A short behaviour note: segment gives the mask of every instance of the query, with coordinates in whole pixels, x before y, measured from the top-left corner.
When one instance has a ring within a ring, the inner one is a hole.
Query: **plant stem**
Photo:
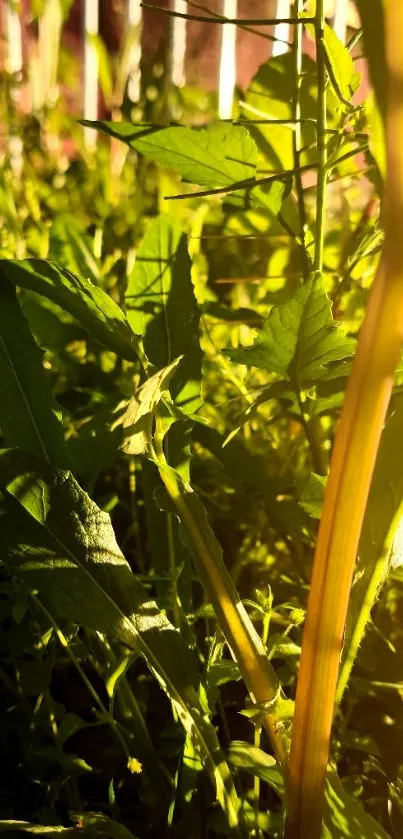
[[[327,175],[326,116],[326,57],[324,41],[324,30],[325,24],[323,0],[317,0],[314,25],[315,31],[316,57],[317,67],[317,140],[318,162],[315,241],[314,270],[321,271],[323,263],[324,235],[325,207],[325,199]]]
[[[29,591],[29,594],[35,604],[43,613],[52,625],[60,644],[65,650],[67,655],[76,669],[86,687],[105,720],[111,727],[121,745],[126,757],[130,758],[130,750],[127,743],[120,730],[118,724],[114,718],[109,712],[82,668],[71,647],[67,639],[54,619],[51,614],[44,605],[33,592]]]
[[[403,34],[403,6],[400,0],[391,0],[385,5],[386,25],[386,45],[389,74],[389,98],[387,110],[387,177],[385,191],[385,246],[369,301],[337,431],[317,543],[301,654],[287,783],[287,816],[285,839],[320,839],[322,811],[339,664],[348,603],[361,529],[375,462],[403,337],[403,253],[401,247],[403,232],[403,147],[400,139],[403,133],[403,55],[401,49]]]
[[[212,535],[197,517],[190,500],[193,495],[191,488],[183,482],[179,475],[159,456],[157,464],[161,478],[176,509],[178,516],[194,547],[193,555],[197,569],[214,609],[219,624],[234,659],[238,664],[248,689],[255,703],[269,706],[261,721],[270,739],[277,759],[280,765],[284,766],[286,761],[286,746],[277,728],[275,703],[280,693],[280,687],[276,674],[267,658],[265,649],[243,605],[217,548],[219,548]]]
[[[294,66],[294,85],[293,108],[293,118],[295,125],[292,135],[293,145],[293,162],[295,173],[295,180],[297,195],[300,224],[302,246],[305,252],[305,241],[306,219],[303,186],[301,172],[301,148],[302,144],[301,121],[301,111],[300,102],[302,71],[302,36],[303,32],[300,26],[296,26],[294,30],[293,52]],[[297,21],[302,10],[304,5],[303,0],[295,0],[294,7],[294,16]]]

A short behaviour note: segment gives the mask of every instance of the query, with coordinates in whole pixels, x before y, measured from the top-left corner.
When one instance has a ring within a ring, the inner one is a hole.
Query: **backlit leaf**
[[[328,770],[325,798],[325,810],[323,828],[323,839],[363,839],[363,837],[370,837],[376,839],[390,839],[390,837],[377,821],[365,811],[360,801],[345,791],[335,771]]]
[[[122,311],[116,302],[99,287],[95,285],[88,279],[81,278],[64,268],[48,261],[35,259],[25,260],[0,260],[0,272],[12,283],[19,287],[29,289],[47,297],[74,316],[89,333],[96,340],[124,358],[134,361],[137,357],[135,337]]]
[[[200,405],[201,351],[199,341],[199,313],[191,278],[191,262],[188,254],[186,237],[179,222],[162,214],[151,223],[137,252],[135,264],[129,280],[125,298],[127,317],[134,332],[143,337],[144,349],[148,359],[157,370],[164,368],[180,356],[184,358],[171,383],[170,390],[176,404],[189,413],[195,412]]]
[[[347,337],[332,316],[330,302],[324,290],[322,276],[313,276],[301,287],[292,298],[272,309],[252,347],[235,350],[225,350],[226,354],[234,361],[274,373],[303,387],[340,375],[343,371],[343,361],[353,355],[356,341]]]
[[[190,128],[182,126],[159,127],[148,124],[134,124],[123,122],[82,120],[82,124],[99,130],[123,141],[142,154],[163,166],[174,169],[185,180],[209,188],[227,187],[235,183],[255,176],[257,155],[256,145],[245,127],[222,123],[213,123],[203,128]]]

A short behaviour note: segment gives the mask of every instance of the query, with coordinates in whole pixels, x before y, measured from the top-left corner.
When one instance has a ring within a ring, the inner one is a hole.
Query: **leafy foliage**
[[[0,794],[3,832],[112,836],[116,839],[282,836],[286,802],[285,783],[302,634],[314,550],[335,431],[382,239],[378,224],[378,200],[385,171],[383,127],[385,79],[381,4],[358,3],[374,89],[364,101],[353,48],[344,45],[326,23],[318,62],[304,52],[299,68],[298,46],[263,63],[234,106],[235,121],[217,122],[215,95],[192,87],[171,88],[160,64],[147,70],[137,103],[131,102],[127,75],[138,32],[129,32],[122,53],[112,61],[99,35],[90,41],[99,58],[103,97],[114,118],[82,124],[98,132],[94,153],[83,145],[81,126],[72,120],[64,96],[24,117],[18,112],[17,80],[5,75],[1,109],[11,151],[22,140],[20,156],[6,155],[0,176],[0,522],[1,543],[0,600],[1,746]],[[400,683],[402,679],[401,510],[403,488],[400,438],[402,372],[400,367],[368,504],[346,628],[324,812],[323,835],[337,839],[362,836],[397,839],[402,835]],[[76,66],[63,47],[59,63],[59,83],[72,88]],[[305,5],[304,39],[315,39],[314,3]],[[325,227],[318,240],[319,176],[325,183]],[[51,3],[51,12],[68,14],[69,2]],[[326,128],[317,118],[325,94]],[[318,84],[322,58],[326,91]],[[45,14],[45,4],[35,3],[34,14]]]
[[[301,387],[307,387],[324,379],[340,376],[343,372],[343,365],[335,364],[353,355],[355,344],[354,340],[346,338],[342,331],[333,320],[329,301],[324,291],[322,278],[314,276],[303,285],[292,298],[283,304],[273,308],[256,339],[253,347],[240,350],[228,350],[227,353],[232,360],[279,374],[283,378],[298,382]]]

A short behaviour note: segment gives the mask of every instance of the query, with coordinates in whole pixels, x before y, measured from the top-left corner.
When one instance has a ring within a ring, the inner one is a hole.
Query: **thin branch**
[[[273,26],[279,23],[294,24],[299,24],[314,23],[315,18],[306,17],[300,20],[293,18],[283,18],[279,19],[273,18],[259,18],[245,19],[229,18],[222,16],[213,17],[200,15],[191,15],[184,13],[178,12],[155,5],[150,3],[142,2],[141,7],[155,10],[173,17],[179,17],[187,20],[199,22],[222,24],[230,24],[244,26],[244,25],[267,26]]]
[[[301,234],[301,242],[305,251],[306,214],[305,209],[304,194],[301,171],[301,148],[302,144],[300,96],[301,92],[302,64],[302,31],[300,27],[296,27],[294,34],[293,54],[294,74],[293,113],[293,118],[295,122],[295,128],[293,132],[293,153],[295,174],[295,178]],[[294,12],[295,20],[297,21],[304,5],[303,0],[295,0],[294,7]]]
[[[327,172],[326,119],[326,54],[324,41],[325,23],[323,0],[317,0],[315,20],[315,32],[317,75],[318,101],[317,108],[317,132],[318,166],[316,213],[315,250],[313,267],[317,271],[321,272],[323,261],[324,239],[325,205]]]

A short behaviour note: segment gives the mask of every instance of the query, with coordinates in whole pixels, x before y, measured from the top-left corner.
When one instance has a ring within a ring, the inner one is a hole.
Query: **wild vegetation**
[[[170,89],[163,78],[145,79],[134,114],[125,94],[119,118],[85,125],[100,134],[95,152],[84,148],[81,125],[67,115],[63,99],[24,118],[19,114],[16,80],[4,74],[1,105],[8,134],[0,180],[0,470],[1,774],[1,831],[108,836],[114,839],[249,837],[398,839],[403,830],[402,577],[403,403],[400,352],[403,324],[400,250],[403,190],[400,142],[403,14],[398,0],[389,0],[384,28],[382,1],[358,2],[363,28],[345,47],[324,20],[323,4],[294,2],[293,49],[264,63],[246,91],[238,93],[232,121],[214,120],[214,99],[195,89]],[[356,52],[367,55],[374,89],[364,102],[357,98]],[[106,92],[119,75],[99,46]],[[306,33],[316,47],[315,61],[302,49]],[[68,81],[71,64],[60,62]]]

